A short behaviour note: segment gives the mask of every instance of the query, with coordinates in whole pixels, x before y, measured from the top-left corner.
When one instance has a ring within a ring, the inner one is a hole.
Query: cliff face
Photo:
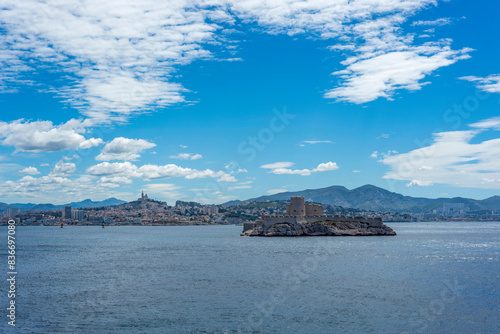
[[[261,225],[249,230],[245,231],[240,235],[244,236],[264,236],[268,237],[279,236],[392,236],[396,235],[395,231],[385,224],[381,224],[380,226],[374,226],[365,222],[346,222],[324,221],[325,222],[303,223],[297,223],[293,224],[285,223],[278,223],[266,228]]]

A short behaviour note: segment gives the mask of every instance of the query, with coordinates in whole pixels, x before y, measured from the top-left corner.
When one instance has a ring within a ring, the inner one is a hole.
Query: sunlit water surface
[[[500,333],[500,223],[455,223],[388,223],[399,234],[394,237],[322,237],[260,238],[240,237],[241,226],[139,227],[33,227],[17,227],[17,266],[16,329],[7,325],[7,284],[4,278],[1,283],[3,316],[0,332],[33,333]],[[5,263],[3,277],[7,277],[7,227],[1,227],[1,253]]]

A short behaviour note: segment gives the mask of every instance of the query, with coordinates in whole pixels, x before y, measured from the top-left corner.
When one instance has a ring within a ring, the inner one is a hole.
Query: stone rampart
[[[358,222],[367,223],[371,226],[382,226],[382,218],[368,218],[359,216],[355,217],[349,217],[341,215],[319,215],[317,216],[265,216],[263,222],[264,228],[269,228],[275,224],[284,223],[291,224],[302,223],[309,223],[330,221],[335,222]]]

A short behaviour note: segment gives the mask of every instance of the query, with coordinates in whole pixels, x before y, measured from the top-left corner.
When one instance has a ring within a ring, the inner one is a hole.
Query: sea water
[[[392,237],[306,237],[276,238],[240,237],[242,226],[114,227],[66,226],[62,229],[58,227],[17,227],[16,328],[7,325],[7,227],[1,227],[1,259],[5,262],[1,290],[2,313],[0,333],[370,333],[500,333],[500,222],[448,222],[443,223],[388,223],[399,235]]]

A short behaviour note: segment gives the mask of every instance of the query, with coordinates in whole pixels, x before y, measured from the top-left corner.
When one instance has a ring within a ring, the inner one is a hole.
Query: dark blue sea
[[[1,293],[2,320],[0,326],[0,333],[382,333],[500,333],[500,223],[483,222],[471,223],[388,223],[399,234],[394,237],[320,237],[260,238],[240,237],[241,226],[139,227],[28,227],[17,227],[16,328],[7,325],[7,227],[1,227],[2,280]]]

